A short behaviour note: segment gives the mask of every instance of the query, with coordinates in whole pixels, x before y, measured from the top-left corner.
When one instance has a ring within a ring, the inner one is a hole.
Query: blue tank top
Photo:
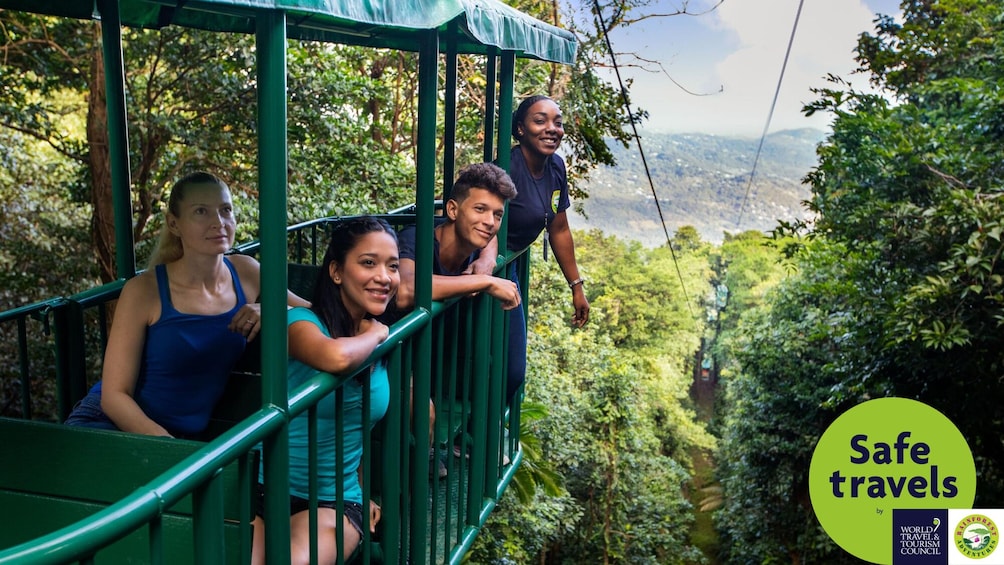
[[[155,269],[161,305],[161,317],[147,329],[141,366],[133,398],[147,416],[162,426],[173,435],[195,435],[205,430],[212,411],[222,392],[233,367],[245,349],[247,339],[241,334],[230,331],[227,327],[237,311],[247,302],[236,271],[231,263],[224,257],[224,262],[230,271],[237,299],[235,307],[224,313],[213,315],[186,314],[176,310],[171,301],[169,284],[165,265],[157,265]],[[101,390],[99,382],[93,390]]]

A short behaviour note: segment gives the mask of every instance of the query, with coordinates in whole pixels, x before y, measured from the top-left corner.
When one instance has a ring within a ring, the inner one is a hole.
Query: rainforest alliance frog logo
[[[960,520],[954,531],[954,541],[956,546],[963,555],[972,559],[982,559],[991,555],[999,544],[1000,534],[995,523],[987,516],[980,514],[971,514]]]

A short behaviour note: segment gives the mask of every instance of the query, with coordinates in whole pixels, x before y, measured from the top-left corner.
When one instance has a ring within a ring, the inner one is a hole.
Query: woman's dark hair
[[[512,117],[511,132],[514,139],[521,142],[521,136],[518,135],[518,127],[525,119],[530,107],[534,104],[542,100],[551,100],[550,97],[543,95],[535,95],[527,98],[522,101],[517,108]]]
[[[353,335],[352,321],[341,296],[341,286],[334,283],[330,274],[330,265],[334,262],[343,267],[348,252],[356,246],[363,236],[375,232],[386,232],[397,240],[396,233],[390,225],[384,220],[370,216],[361,216],[336,222],[331,230],[330,239],[314,288],[311,308],[325,324],[332,338],[346,337]]]

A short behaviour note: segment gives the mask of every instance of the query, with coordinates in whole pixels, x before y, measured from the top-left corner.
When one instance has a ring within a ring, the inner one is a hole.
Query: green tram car
[[[392,327],[390,337],[370,358],[388,362],[392,392],[387,418],[364,438],[364,496],[381,501],[383,517],[376,536],[367,536],[350,561],[362,563],[460,563],[521,464],[519,395],[509,408],[504,402],[507,318],[489,296],[439,303],[431,301],[432,232],[437,208],[436,166],[443,166],[444,196],[453,177],[458,54],[478,54],[485,60],[487,113],[484,122],[484,159],[508,167],[509,120],[512,110],[515,59],[520,56],[571,65],[577,48],[573,35],[491,0],[0,0],[0,9],[101,21],[115,218],[118,281],[72,296],[55,298],[0,313],[0,324],[18,335],[22,418],[0,418],[0,564],[249,563],[251,542],[251,495],[261,454],[265,462],[267,563],[289,563],[287,428],[289,419],[307,411],[352,375],[318,380],[289,391],[286,382],[285,289],[303,293],[327,242],[328,217],[287,227],[286,47],[288,38],[418,52],[419,66],[415,204],[385,215],[395,225],[414,222],[418,228],[416,309]],[[116,299],[124,281],[137,273],[133,250],[128,145],[121,32],[123,26],[157,28],[169,25],[255,35],[260,239],[238,247],[237,252],[255,254],[262,264],[262,350],[237,368],[213,419],[214,438],[200,442],[70,427],[32,419],[31,378],[54,378],[62,419],[97,377],[83,360],[105,344],[108,304]],[[443,446],[462,444],[465,456],[448,458],[448,479],[430,479],[427,441],[429,420],[409,417],[411,386],[417,398],[432,397],[437,404],[436,441]],[[39,341],[54,351],[55,375],[36,375],[28,345]],[[525,253],[499,256],[498,268],[517,260],[526,290],[528,267]],[[442,164],[437,162],[437,124],[444,124]],[[101,343],[90,343],[84,336],[97,334]]]

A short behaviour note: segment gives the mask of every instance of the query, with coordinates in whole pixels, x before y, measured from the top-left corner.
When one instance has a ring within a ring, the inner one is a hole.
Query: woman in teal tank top
[[[288,313],[289,362],[287,371],[290,391],[317,374],[343,374],[357,369],[388,336],[388,327],[373,318],[384,313],[400,285],[398,246],[395,232],[385,221],[362,216],[335,224],[316,284],[311,308],[293,308]],[[342,539],[343,555],[347,560],[362,539],[362,490],[357,473],[363,453],[363,429],[374,425],[387,411],[390,393],[386,365],[379,363],[370,371],[343,384],[343,402],[339,405],[334,392],[321,400],[317,407],[318,503],[318,555],[320,563],[336,563],[338,550],[338,537]],[[292,564],[308,563],[310,546],[308,506],[308,415],[302,414],[289,423],[290,520]],[[259,486],[259,503],[254,521],[252,564],[264,564],[264,529],[262,497]],[[371,531],[380,519],[379,506],[369,501]],[[344,502],[344,516],[340,523],[334,506],[340,494]],[[341,410],[344,428],[339,432],[334,419]],[[363,396],[369,393],[369,413],[363,413]],[[344,448],[342,460],[338,462],[336,448],[340,440]],[[336,474],[338,467],[343,471],[343,480],[339,485]]]

